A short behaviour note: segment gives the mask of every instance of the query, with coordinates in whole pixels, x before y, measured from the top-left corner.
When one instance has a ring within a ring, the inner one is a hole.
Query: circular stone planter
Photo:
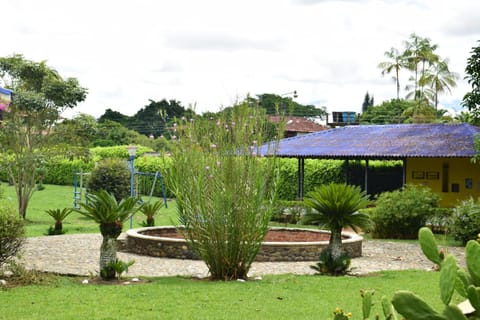
[[[328,231],[320,230],[292,228],[270,228],[259,252],[256,257],[256,261],[317,261],[321,251],[328,246],[330,234]],[[186,241],[177,230],[175,226],[165,226],[163,227],[151,227],[136,229],[131,229],[126,232],[127,237],[122,247],[126,251],[139,254],[159,257],[163,257],[183,259],[199,259],[190,249]],[[342,232],[342,247],[349,253],[352,258],[361,256],[362,252],[362,245],[363,237],[351,232]]]

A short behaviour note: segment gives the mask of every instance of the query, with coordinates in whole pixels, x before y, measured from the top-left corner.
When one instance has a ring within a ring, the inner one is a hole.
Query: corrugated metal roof
[[[277,156],[284,157],[327,158],[347,159],[352,158],[391,159],[399,159],[411,157],[471,157],[475,156],[474,141],[474,136],[480,133],[480,128],[467,124],[399,124],[397,125],[371,125],[349,126],[327,130],[280,140],[277,152]],[[268,146],[264,145],[261,149],[260,154],[268,155]]]

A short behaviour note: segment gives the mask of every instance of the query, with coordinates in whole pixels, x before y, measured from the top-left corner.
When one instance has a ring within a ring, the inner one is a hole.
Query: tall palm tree
[[[408,61],[408,68],[414,72],[414,100],[420,99],[423,95],[423,91],[424,87],[419,80],[424,76],[427,64],[431,65],[439,60],[439,56],[433,52],[439,47],[435,44],[431,44],[429,38],[424,38],[420,37],[413,32],[410,36],[410,41],[404,42],[405,50],[403,54],[404,58]],[[419,66],[421,63],[421,71],[419,77]]]
[[[114,195],[104,190],[100,190],[98,193],[86,195],[87,201],[84,203],[80,203],[81,208],[75,210],[84,216],[90,218],[99,224],[100,229],[103,239],[100,249],[100,276],[105,279],[113,279],[115,276],[115,270],[109,266],[117,260],[116,249],[116,240],[121,233],[123,226],[123,222],[140,209],[137,197],[128,197],[117,202]]]
[[[315,190],[308,193],[304,200],[305,205],[315,209],[310,213],[305,214],[301,221],[304,224],[317,225],[328,229],[331,233],[328,248],[331,250],[333,259],[340,257],[342,253],[341,243],[342,244],[341,232],[343,228],[348,227],[357,232],[361,229],[367,230],[372,226],[372,222],[367,214],[357,211],[364,208],[370,203],[368,195],[357,186],[331,183],[331,184],[319,186]]]
[[[447,92],[451,94],[451,88],[456,87],[456,80],[459,79],[459,75],[457,73],[449,71],[448,63],[448,59],[445,59],[434,64],[431,68],[426,71],[421,80],[425,84],[430,86],[433,92],[433,103],[436,110],[438,107],[438,96],[440,93]]]
[[[400,87],[399,75],[400,69],[406,66],[405,60],[403,55],[397,49],[392,47],[390,50],[385,52],[384,55],[386,57],[390,60],[378,63],[378,68],[382,69],[382,76],[393,72],[396,74],[391,78],[395,81],[397,90],[397,100],[399,99]]]

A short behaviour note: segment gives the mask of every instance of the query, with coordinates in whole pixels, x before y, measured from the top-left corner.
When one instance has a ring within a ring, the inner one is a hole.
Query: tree
[[[476,47],[472,47],[471,55],[467,61],[467,65],[465,70],[466,76],[465,78],[472,87],[472,91],[464,95],[463,101],[463,105],[468,108],[468,110],[474,114],[474,118],[479,119],[480,117],[480,109],[479,111],[480,103],[480,44]]]
[[[408,117],[403,112],[415,104],[415,102],[402,99],[393,99],[389,101],[384,101],[381,105],[373,106],[369,107],[367,111],[362,114],[360,118],[361,123],[379,124],[383,124],[402,123],[406,121]]]
[[[263,94],[257,95],[257,98],[249,97],[244,101],[251,106],[259,106],[266,110],[267,115],[276,115],[281,114],[293,116],[307,117],[324,119],[326,117],[327,113],[324,107],[318,108],[313,105],[304,105],[300,104],[295,101],[290,97],[284,97],[279,95],[273,94]]]
[[[368,92],[367,92],[364,98],[364,102],[362,104],[362,113],[366,112],[368,109],[370,107],[374,105],[374,99],[373,94],[371,97]]]
[[[427,69],[421,79],[421,85],[429,85],[432,90],[430,95],[428,100],[433,101],[434,108],[438,110],[438,96],[440,93],[447,92],[451,93],[451,89],[457,85],[455,80],[459,78],[458,74],[449,70],[448,63],[448,59],[446,59],[433,64],[431,68]]]
[[[110,264],[117,262],[116,247],[116,240],[121,233],[123,227],[123,223],[132,215],[137,212],[140,208],[137,204],[139,199],[135,197],[130,197],[117,201],[114,195],[104,190],[102,190],[95,194],[88,194],[86,203],[80,203],[81,209],[75,209],[75,211],[92,220],[99,224],[100,229],[103,239],[100,249],[100,274],[102,278],[109,280],[114,278],[116,271]]]
[[[349,227],[356,232],[360,229],[367,230],[372,226],[372,222],[367,214],[357,211],[364,208],[370,203],[368,196],[356,186],[331,183],[331,184],[319,186],[315,190],[310,192],[304,200],[305,205],[315,210],[306,214],[301,220],[302,224],[312,225],[316,225],[327,228],[331,233],[328,247],[331,251],[333,260],[335,260],[342,255],[342,238],[341,233],[344,228]]]
[[[1,161],[9,176],[10,181],[15,187],[18,203],[18,212],[25,219],[29,201],[34,192],[37,179],[37,170],[45,162],[55,154],[68,154],[72,152],[71,146],[64,144],[58,144],[52,141],[51,129],[57,121],[61,112],[67,108],[72,108],[79,102],[83,101],[86,97],[87,90],[79,85],[78,81],[74,78],[63,79],[57,71],[47,66],[46,61],[36,62],[25,59],[22,55],[16,54],[9,57],[0,57],[0,84],[14,92],[14,97],[9,107],[9,112],[3,113],[3,119],[0,123],[0,145]]]
[[[398,49],[392,47],[389,51],[385,51],[384,55],[391,60],[379,63],[378,68],[382,69],[382,76],[393,72],[396,74],[392,78],[396,84],[397,96],[397,100],[399,99],[400,89],[400,84],[399,75],[400,69],[401,69],[407,66],[404,55],[400,53]]]
[[[418,81],[423,78],[426,70],[426,64],[431,65],[439,60],[439,56],[433,53],[439,47],[436,44],[432,45],[429,38],[424,38],[420,37],[413,32],[410,36],[410,41],[404,41],[405,50],[403,54],[404,58],[407,62],[407,68],[414,72],[414,77],[409,79],[414,82],[414,86],[407,86],[407,90],[412,89],[413,87],[413,92],[409,94],[413,97],[414,101],[420,99],[424,96],[423,90],[425,86]],[[418,75],[420,64],[421,65],[420,76]]]

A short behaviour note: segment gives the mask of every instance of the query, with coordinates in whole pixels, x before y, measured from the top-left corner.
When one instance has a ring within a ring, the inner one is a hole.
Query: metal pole
[[[131,172],[130,183],[130,196],[133,197],[134,197],[134,177],[135,173],[134,162],[135,156],[131,155],[133,156],[130,156],[130,168]],[[133,225],[133,213],[130,217],[130,229],[132,229]]]

